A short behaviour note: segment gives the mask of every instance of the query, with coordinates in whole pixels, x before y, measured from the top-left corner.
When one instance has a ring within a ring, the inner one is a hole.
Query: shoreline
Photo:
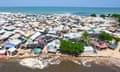
[[[39,56],[35,56],[37,57],[31,57],[21,58],[17,59],[19,58],[11,59],[9,61],[9,59],[5,61],[1,61],[1,60],[0,58],[0,62],[15,62],[17,60],[19,63],[20,65],[30,68],[32,67],[30,67],[32,63],[30,63],[35,61],[36,64],[38,60],[38,65],[40,60],[41,63],[43,61],[44,63],[44,59],[46,63],[46,59],[49,63],[50,60],[50,64],[48,63],[48,65],[41,64],[39,65],[43,65],[43,67],[41,68],[40,66],[40,68],[36,66],[33,68],[37,67],[36,68],[40,69],[44,69],[45,68],[49,65],[56,65],[61,63],[62,62],[66,61],[69,62],[69,61],[74,63],[78,65],[81,65],[85,67],[91,67],[92,64],[103,65],[116,67],[120,68],[120,60],[119,62],[120,59],[118,58],[103,56],[86,56],[76,57],[68,56],[64,56],[58,57],[60,56],[55,56],[51,58],[46,58],[41,60],[41,58],[39,61]],[[23,62],[23,64],[22,64],[19,62]],[[56,62],[58,59],[58,63]],[[59,62],[60,60],[60,63]]]
[[[48,57],[45,57],[45,58],[53,58],[58,56],[60,60],[80,60],[85,58],[86,59],[86,58],[112,58],[112,59],[117,59],[117,60],[120,60],[120,58],[112,57],[112,56],[78,56],[79,57],[71,56],[71,55],[50,55]],[[18,60],[18,59],[21,60],[21,59],[25,59],[25,58],[35,58],[35,57],[40,57],[39,55],[34,55],[34,56],[14,56],[14,57],[13,56],[8,57],[6,56],[6,57],[0,57],[0,61],[2,61],[2,60],[10,61],[10,60],[16,60],[16,59]],[[43,58],[44,58],[44,57]]]
[[[44,62],[48,61],[47,65],[41,64],[40,65],[44,66],[41,68],[42,67],[39,68],[39,67],[35,65],[36,66],[32,69],[36,68],[34,69],[38,68],[37,69],[43,69],[47,67],[48,65],[54,65],[61,64],[61,62],[67,61],[68,62],[69,61],[74,63],[78,65],[81,65],[85,67],[91,67],[92,64],[102,65],[111,66],[115,67],[120,68],[120,60],[119,62],[120,58],[117,58],[105,56],[87,56],[75,57],[68,55],[54,55],[52,58],[51,56],[44,59],[43,57],[43,59],[38,56],[30,57],[23,57],[25,58],[21,57],[16,57],[18,58],[14,57],[13,59],[13,56],[10,60],[10,58],[6,59],[6,61],[5,60],[1,60],[1,59],[0,57],[0,62],[16,62],[16,61],[19,62],[20,65],[23,66],[30,68],[31,68],[31,66],[33,62],[38,63],[39,66],[39,60],[41,63]],[[50,60],[50,64],[49,63]],[[58,64],[57,62],[58,60]],[[21,63],[22,61],[22,65]],[[33,65],[34,67],[34,64]]]

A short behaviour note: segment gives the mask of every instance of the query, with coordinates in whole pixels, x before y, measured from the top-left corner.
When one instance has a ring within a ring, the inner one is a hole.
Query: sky
[[[61,7],[120,7],[120,0],[0,0],[0,7],[4,7],[8,6],[6,7],[13,6],[11,7],[24,6],[28,6],[26,7],[31,6],[38,6],[42,7],[40,6],[47,7],[49,6],[54,7],[54,6]]]

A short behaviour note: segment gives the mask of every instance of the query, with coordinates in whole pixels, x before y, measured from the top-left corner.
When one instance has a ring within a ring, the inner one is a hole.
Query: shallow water
[[[81,65],[76,64],[70,61],[64,61],[62,62],[61,63],[61,64],[54,65],[50,65],[47,67],[43,69],[33,69],[25,67],[21,65],[17,62],[0,62],[0,72],[120,72],[120,69],[116,67],[112,66],[102,65],[91,64],[93,65],[90,67],[85,67]]]

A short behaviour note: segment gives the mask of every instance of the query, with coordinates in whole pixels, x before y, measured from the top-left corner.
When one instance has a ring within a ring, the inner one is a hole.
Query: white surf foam
[[[77,63],[75,64],[81,65],[81,62],[76,60],[71,61],[75,63]]]
[[[60,64],[62,62],[60,60],[52,58],[52,60],[50,57],[50,59],[36,58],[26,58],[28,59],[24,59],[19,62],[20,65],[24,66],[35,69],[35,68],[40,69],[42,69],[48,66],[49,65],[56,64]]]

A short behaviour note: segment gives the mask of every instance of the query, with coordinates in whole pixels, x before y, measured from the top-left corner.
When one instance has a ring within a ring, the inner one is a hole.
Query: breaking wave
[[[35,69],[35,68],[39,69],[43,69],[49,66],[49,65],[60,64],[61,62],[61,61],[58,57],[48,58],[46,59],[38,57],[36,58],[31,58],[23,59],[19,61],[19,64],[23,66]],[[84,59],[85,58],[78,60],[72,60],[72,62],[73,62],[81,66],[81,65],[85,67],[92,67],[93,62],[95,64],[100,64],[104,65],[105,64],[106,65],[120,67],[120,60],[119,59],[109,58],[92,58]]]
[[[92,65],[92,63],[98,64],[102,64],[112,66],[120,67],[120,60],[119,59],[111,58],[90,58],[86,59],[83,59],[79,61],[77,60],[72,61],[77,64],[82,65],[85,67],[91,67]]]
[[[24,66],[35,69],[35,68],[39,69],[43,69],[49,65],[58,64],[62,63],[61,62],[59,59],[55,58],[44,59],[39,57],[40,58],[31,58],[23,59],[18,63],[23,66]]]

